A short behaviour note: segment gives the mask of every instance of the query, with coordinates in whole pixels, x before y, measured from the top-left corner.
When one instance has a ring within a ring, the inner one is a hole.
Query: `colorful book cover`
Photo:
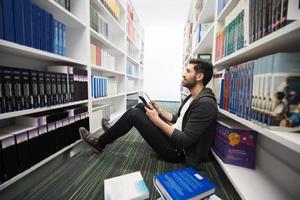
[[[200,175],[195,169],[191,167],[179,169],[154,176],[153,181],[154,185],[157,189],[163,198],[168,200],[195,199],[203,199],[210,196],[210,195],[214,194],[215,190],[215,185],[206,178]]]

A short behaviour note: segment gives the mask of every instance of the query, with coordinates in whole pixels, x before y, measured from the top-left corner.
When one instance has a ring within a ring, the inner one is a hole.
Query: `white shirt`
[[[182,123],[184,115],[188,108],[190,104],[193,100],[195,98],[191,97],[186,101],[186,102],[182,108],[180,112],[180,115],[177,120],[175,124],[172,125],[172,127],[173,127],[181,131],[182,131]]]

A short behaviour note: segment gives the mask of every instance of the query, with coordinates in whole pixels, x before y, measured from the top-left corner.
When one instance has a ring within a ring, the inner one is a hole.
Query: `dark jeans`
[[[184,160],[184,155],[182,149],[173,144],[172,143],[169,137],[164,134],[161,129],[156,126],[147,116],[145,112],[144,105],[143,103],[139,103],[135,108],[132,108],[126,111],[118,121],[102,135],[99,138],[98,144],[103,147],[110,143],[111,143],[120,137],[126,134],[130,131],[132,127],[136,128],[140,134],[145,140],[152,148],[163,160],[171,162],[178,162]]]

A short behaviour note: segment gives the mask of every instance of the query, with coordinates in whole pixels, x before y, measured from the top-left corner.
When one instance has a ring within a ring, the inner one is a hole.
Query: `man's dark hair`
[[[208,62],[201,59],[190,59],[189,62],[189,64],[195,64],[194,69],[196,73],[202,73],[204,74],[203,83],[205,87],[209,82],[211,79],[213,75],[213,66],[209,63]]]
[[[284,92],[278,91],[280,92],[276,92],[276,94],[275,94],[277,99],[281,100],[279,101],[283,100],[283,99],[285,96]]]

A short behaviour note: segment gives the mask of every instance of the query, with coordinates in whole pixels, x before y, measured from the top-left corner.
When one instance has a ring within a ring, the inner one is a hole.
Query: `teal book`
[[[160,194],[163,199],[170,200],[183,200],[187,199],[191,200],[196,199],[194,200],[204,199],[214,194],[215,190],[215,185],[206,178],[201,176],[196,170],[191,167],[187,167],[189,168],[184,168],[157,175],[153,178],[154,185]]]

